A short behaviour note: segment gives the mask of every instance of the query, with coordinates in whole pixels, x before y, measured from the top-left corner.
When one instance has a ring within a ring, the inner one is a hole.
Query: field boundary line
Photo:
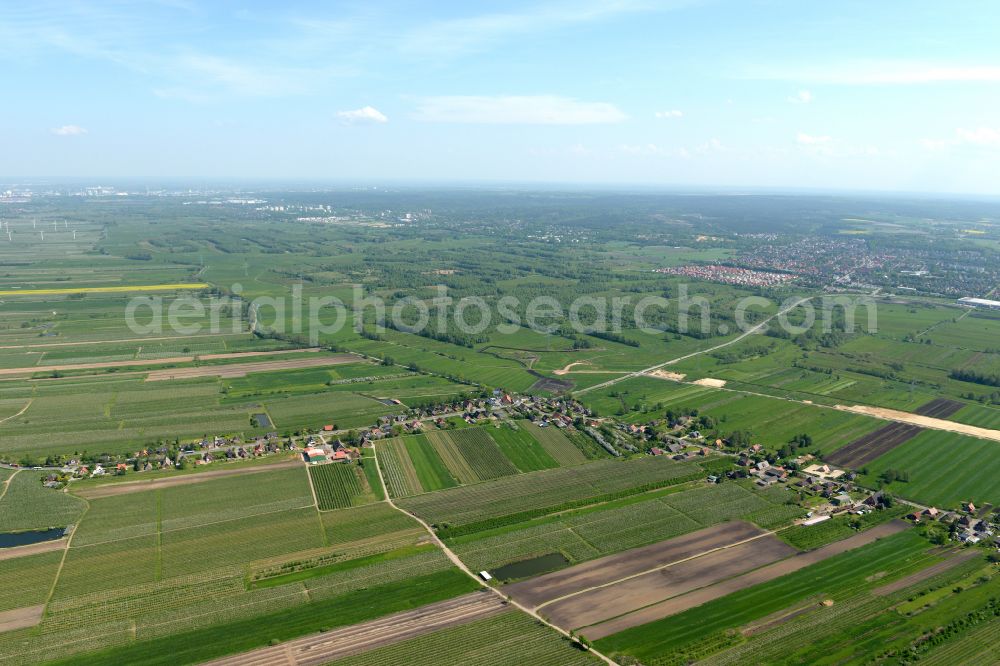
[[[721,551],[736,547],[769,536],[773,536],[778,530],[762,533],[734,543],[716,547],[691,556],[639,572],[611,581],[579,590],[547,601],[535,607],[536,610],[560,601],[577,596],[584,593],[608,587],[651,573],[665,569]]]
[[[529,608],[504,594],[501,590],[488,584],[470,570],[460,558],[444,543],[430,525],[420,517],[397,506],[388,495],[384,479],[377,455],[377,448],[373,443],[373,454],[381,483],[385,492],[386,501],[391,507],[418,522],[428,533],[434,543],[438,546],[457,568],[475,581],[482,588],[488,590],[502,599],[506,603],[518,609],[572,641],[576,640],[569,632],[545,619],[534,610]],[[587,651],[611,666],[621,666],[617,663],[591,646]]]

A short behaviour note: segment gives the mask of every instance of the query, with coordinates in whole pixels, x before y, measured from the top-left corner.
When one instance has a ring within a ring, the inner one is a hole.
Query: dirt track
[[[765,533],[749,523],[735,522],[710,527],[664,541],[593,560],[565,569],[506,586],[503,591],[523,604],[535,607],[586,589],[608,584],[626,577],[638,574],[704,553],[713,549],[725,547]]]
[[[649,623],[684,611],[743,589],[784,576],[843,552],[871,543],[878,539],[909,528],[906,522],[895,520],[810,552],[800,554],[740,575],[646,607],[611,620],[586,628],[582,632],[589,640],[597,640],[629,628]]]
[[[464,624],[504,612],[508,607],[495,594],[479,591],[466,595],[366,622],[292,640],[282,644],[208,662],[212,666],[316,666],[449,627]]]
[[[0,612],[0,633],[20,629],[36,626],[40,621],[45,608],[44,604],[42,605],[15,609],[8,611]]]
[[[329,366],[362,361],[360,357],[344,354],[325,355],[314,358],[304,358],[221,365],[215,365],[158,370],[154,370],[148,373],[146,381],[159,381],[213,376],[225,378],[242,377],[249,373],[282,370],[298,369]]]
[[[84,499],[95,499],[183,485],[195,484],[215,479],[231,476],[259,473],[288,468],[302,465],[301,460],[289,460],[285,462],[266,464],[250,467],[199,472],[183,475],[125,482],[113,483],[72,493]]]
[[[543,611],[550,620],[559,625],[574,628],[593,624],[631,612],[666,599],[678,596],[785,558],[797,552],[794,548],[770,535],[685,561],[608,586],[589,591],[549,605]]]

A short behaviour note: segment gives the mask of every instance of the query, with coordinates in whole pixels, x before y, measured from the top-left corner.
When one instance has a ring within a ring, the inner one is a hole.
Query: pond
[[[7,548],[28,545],[43,542],[50,541],[61,538],[65,532],[65,528],[52,528],[54,529],[21,532],[13,533],[0,533],[0,548]]]
[[[560,553],[550,553],[541,556],[504,565],[491,572],[494,577],[502,581],[507,581],[530,577],[551,571],[564,566],[570,562]]]

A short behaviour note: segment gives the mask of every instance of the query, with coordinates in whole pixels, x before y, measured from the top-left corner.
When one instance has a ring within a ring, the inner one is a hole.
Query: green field
[[[411,460],[423,492],[428,492],[456,486],[457,482],[451,475],[435,449],[423,434],[404,438],[405,451]]]
[[[928,543],[913,532],[905,532],[833,557],[772,581],[739,591],[670,617],[626,630],[594,642],[597,648],[614,657],[628,655],[645,663],[679,663],[700,658],[732,644],[739,639],[730,635],[727,631],[794,605],[810,597],[841,599],[854,590],[874,586],[932,562],[927,553]],[[869,579],[873,574],[885,571],[876,581]]]
[[[948,432],[927,430],[867,465],[868,474],[863,478],[866,483],[875,484],[878,476],[888,468],[909,473],[909,482],[895,482],[889,486],[893,493],[918,502],[946,507],[955,507],[963,501],[971,501],[978,505],[987,502],[1000,504],[1000,442],[972,438]]]
[[[633,494],[642,490],[675,484],[701,476],[701,467],[692,463],[679,463],[660,457],[648,457],[629,461],[611,460],[570,467],[565,467],[517,475],[477,484],[404,499],[398,504],[439,526],[461,527],[477,531],[542,515],[565,505],[603,497]]]
[[[7,488],[0,501],[0,532],[45,529],[55,527],[65,527],[76,522],[86,509],[86,504],[83,500],[59,491],[43,487],[40,478],[43,473],[33,470],[21,470],[9,478]]]
[[[468,428],[451,431],[433,431],[426,434],[427,438],[453,477],[461,483],[468,484],[515,474],[519,471],[506,457],[487,431],[481,428]]]
[[[510,563],[559,552],[571,564],[668,539],[690,531],[728,520],[748,520],[768,529],[782,525],[805,513],[801,508],[783,504],[792,494],[782,488],[770,499],[762,493],[752,492],[734,483],[690,488],[680,487],[647,493],[493,529],[448,539],[449,546],[474,570],[491,570]]]
[[[560,465],[572,465],[586,462],[586,457],[559,429],[550,427],[546,428],[541,428],[529,421],[522,421],[518,424],[525,429],[531,436],[535,438],[554,460]]]
[[[31,659],[59,646],[65,656],[95,649],[86,634],[100,630],[104,645],[123,650],[187,632],[210,616],[201,657],[268,642],[269,638],[249,637],[250,643],[233,643],[225,627],[238,627],[271,616],[300,618],[286,627],[288,637],[319,629],[301,618],[322,617],[325,624],[348,623],[429,602],[476,588],[476,583],[453,568],[440,549],[419,545],[427,536],[422,526],[383,502],[319,513],[313,503],[305,468],[300,466],[92,499],[67,551],[57,581],[55,575],[63,556],[61,552],[2,561],[0,569],[32,587],[22,593],[19,581],[1,601],[11,607],[44,601],[53,585],[53,594],[39,627],[0,634],[0,659]],[[361,467],[329,464],[323,467],[351,472],[362,487]],[[57,497],[83,503],[72,496],[52,491]],[[32,640],[27,650],[22,641],[29,630]],[[268,583],[248,587],[248,580]],[[323,617],[332,611],[338,620]],[[320,466],[307,469],[314,475]]]
[[[61,551],[52,552],[4,560],[0,560],[0,577],[5,582],[0,589],[0,613],[15,609],[44,603],[55,579],[63,555]]]
[[[644,422],[657,417],[657,412],[669,408],[677,410],[695,410],[716,420],[718,433],[723,436],[734,431],[746,431],[769,448],[779,448],[797,434],[810,434],[816,451],[830,452],[883,425],[880,420],[813,405],[791,402],[774,397],[744,393],[737,390],[721,390],[643,377],[625,381],[608,389],[582,395],[584,403],[603,414],[624,413],[622,419],[635,422]]]
[[[498,428],[492,428],[487,431],[492,439],[496,442],[505,457],[511,461],[520,472],[527,472],[553,468],[559,465],[542,445],[526,430],[522,428],[515,430],[505,426]]]
[[[433,632],[426,635],[331,662],[328,666],[391,666],[404,663],[411,666],[457,666],[487,664],[494,666],[520,666],[527,663],[536,666],[583,666],[602,663],[597,658],[579,650],[554,631],[539,624],[520,612],[508,611],[501,615]],[[488,643],[482,640],[483,635],[489,637]]]

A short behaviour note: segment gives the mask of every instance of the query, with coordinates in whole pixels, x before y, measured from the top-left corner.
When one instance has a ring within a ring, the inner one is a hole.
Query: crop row
[[[394,498],[403,497],[418,494],[423,491],[415,470],[406,450],[403,440],[399,438],[391,438],[378,444],[379,464],[384,476],[390,495]]]
[[[309,470],[317,496],[318,508],[322,510],[328,510],[351,507],[361,499],[366,492],[359,474],[360,469],[355,465],[351,464],[347,465],[335,463],[311,467]]]

